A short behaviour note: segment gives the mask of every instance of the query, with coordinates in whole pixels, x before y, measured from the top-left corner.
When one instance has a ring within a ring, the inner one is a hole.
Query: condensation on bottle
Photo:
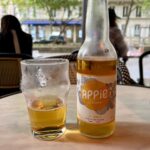
[[[78,126],[80,133],[86,136],[93,138],[103,138],[112,135],[115,129],[116,92],[116,72],[117,56],[116,52],[109,39],[109,21],[107,4],[107,0],[88,0],[87,8],[86,21],[86,33],[85,40],[80,49],[78,53],[77,62],[77,112]]]

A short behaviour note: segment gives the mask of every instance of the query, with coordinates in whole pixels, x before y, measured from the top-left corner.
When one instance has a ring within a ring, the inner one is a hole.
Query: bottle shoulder
[[[102,42],[98,41],[100,42],[90,41],[85,41],[82,45],[80,49],[79,50],[78,54],[78,58],[83,58],[90,59],[88,58],[97,59],[117,59],[117,55],[115,50],[113,46],[109,41],[105,42]]]

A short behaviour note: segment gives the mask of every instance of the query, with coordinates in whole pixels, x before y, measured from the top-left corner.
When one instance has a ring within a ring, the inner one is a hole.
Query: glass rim
[[[37,65],[53,65],[64,64],[69,63],[69,60],[65,58],[40,58],[36,59],[29,59],[21,60],[21,65],[28,65],[32,66]]]

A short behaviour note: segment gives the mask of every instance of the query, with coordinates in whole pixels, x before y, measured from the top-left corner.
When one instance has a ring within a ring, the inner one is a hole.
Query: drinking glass
[[[62,59],[58,58],[56,59],[33,59],[25,60],[21,61],[21,70],[22,74],[21,85],[21,89],[25,98],[27,105],[30,122],[33,135],[37,138],[45,140],[53,140],[59,137],[65,132],[66,112],[67,107],[66,102],[67,97],[69,90],[70,83],[69,76],[69,61],[66,59]]]

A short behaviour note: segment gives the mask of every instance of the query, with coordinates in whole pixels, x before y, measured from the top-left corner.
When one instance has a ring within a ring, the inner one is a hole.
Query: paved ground
[[[138,58],[130,58],[127,62],[127,64],[126,64],[129,70],[130,75],[132,78],[133,79],[137,82],[138,82],[139,76],[139,69]],[[144,74],[145,80],[147,85],[150,86],[150,55],[149,57],[145,58],[143,62],[144,64]],[[59,55],[65,55],[70,53],[49,53],[43,52],[45,53],[39,53],[38,51],[34,51],[33,53],[33,57],[47,57]]]

